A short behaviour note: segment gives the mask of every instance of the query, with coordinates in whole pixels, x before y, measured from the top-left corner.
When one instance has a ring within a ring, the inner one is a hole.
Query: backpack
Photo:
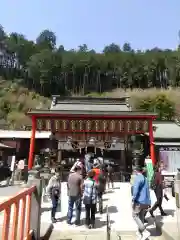
[[[156,174],[154,173],[150,182],[150,187],[153,191],[154,190],[156,189],[156,185],[155,178]]]
[[[101,184],[106,184],[106,179],[105,175],[101,172],[98,177],[98,182]]]
[[[94,181],[96,181],[97,184],[99,180],[99,176],[101,172],[100,173],[100,169],[98,169],[94,168],[93,171],[95,172]]]
[[[103,173],[101,172],[98,177],[98,183],[97,188],[99,192],[104,192],[106,183],[106,179]]]
[[[55,187],[53,187],[52,189],[52,193],[51,191],[53,197],[59,197],[60,193],[60,192],[59,188]]]

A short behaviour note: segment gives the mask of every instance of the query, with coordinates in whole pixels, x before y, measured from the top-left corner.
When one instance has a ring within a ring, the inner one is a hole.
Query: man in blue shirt
[[[151,203],[150,196],[149,185],[146,176],[146,169],[142,168],[143,167],[140,167],[136,168],[136,174],[132,188],[132,203],[133,213],[133,217],[138,227],[138,231],[137,234],[139,239],[144,240],[149,239],[147,238],[151,235],[150,234],[146,229],[144,225],[144,218],[146,210],[150,207]]]

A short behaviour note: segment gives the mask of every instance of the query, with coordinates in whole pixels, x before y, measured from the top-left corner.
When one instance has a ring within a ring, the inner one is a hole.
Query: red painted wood
[[[36,119],[33,115],[32,118],[32,131],[30,143],[29,157],[28,160],[28,170],[31,170],[33,165],[34,159],[35,142],[36,124]]]
[[[35,116],[37,118],[52,118],[67,119],[74,120],[95,119],[99,120],[104,119],[120,119],[118,120],[125,119],[149,119],[155,120],[156,118],[156,116],[154,115],[127,115],[129,114],[122,115],[116,116],[118,115],[92,115],[94,114],[89,115],[83,114],[84,115],[73,114],[75,115],[69,114],[51,113],[46,114],[40,113],[36,114],[29,112],[30,113],[26,113],[31,116]]]
[[[157,164],[156,163],[155,148],[154,143],[153,128],[153,123],[151,120],[149,123],[149,134],[150,148],[150,154],[153,165]]]

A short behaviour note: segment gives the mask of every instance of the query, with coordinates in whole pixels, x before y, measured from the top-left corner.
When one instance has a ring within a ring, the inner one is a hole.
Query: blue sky
[[[113,42],[122,46],[124,42],[130,42],[132,47],[136,49],[141,49],[152,48],[156,46],[163,48],[176,48],[179,42],[178,35],[180,28],[180,0],[83,0],[8,0],[1,0],[0,9],[1,7],[0,23],[4,28],[6,32],[18,32],[23,34],[30,39],[35,40],[39,33],[44,29],[49,29],[56,33],[57,39],[57,43],[64,45],[66,49],[76,48],[81,44],[86,43],[90,49],[93,48],[100,51],[107,45]]]

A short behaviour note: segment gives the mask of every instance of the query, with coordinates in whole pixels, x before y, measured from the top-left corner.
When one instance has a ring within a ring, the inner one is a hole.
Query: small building
[[[179,169],[180,167],[180,126],[176,122],[172,122],[162,121],[160,122],[157,121],[153,122],[154,142],[156,155],[156,159],[163,162],[165,167],[168,172],[176,172],[178,167]],[[146,137],[147,135],[146,141],[148,142],[149,138],[149,134],[145,133]]]
[[[0,150],[3,156],[3,161],[7,160],[8,156],[10,156],[15,155],[17,160],[22,159],[28,159],[29,150],[31,134],[31,131],[26,131],[4,130],[0,130]],[[35,136],[36,140],[36,146],[35,144],[34,155],[39,154],[41,150],[48,148],[50,144],[50,140],[49,137],[51,133],[51,132],[44,131],[46,132],[40,131],[42,132],[37,131]]]

